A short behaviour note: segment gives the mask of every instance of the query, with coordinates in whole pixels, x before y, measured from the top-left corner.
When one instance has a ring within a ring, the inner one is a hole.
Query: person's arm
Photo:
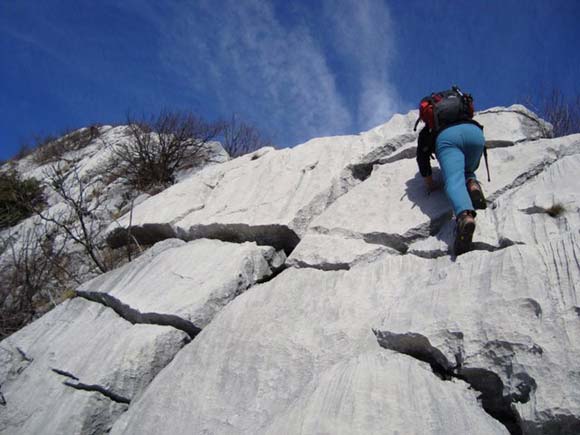
[[[426,126],[421,131],[418,137],[417,152],[417,156],[416,158],[420,173],[422,177],[428,177],[432,175],[431,165],[430,161],[431,151],[431,146],[432,136]]]
[[[434,137],[429,131],[427,127],[426,127],[421,130],[418,138],[417,153],[417,161],[420,173],[424,180],[428,193],[432,192],[440,188],[433,178],[430,160],[432,151],[434,147],[433,145]]]

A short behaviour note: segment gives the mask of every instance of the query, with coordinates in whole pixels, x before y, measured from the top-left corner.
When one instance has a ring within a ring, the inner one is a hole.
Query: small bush
[[[11,160],[20,160],[26,157],[34,152],[34,148],[28,144],[27,143],[23,143],[20,147],[16,154],[13,156]]]
[[[32,209],[37,208],[44,203],[43,191],[40,182],[35,179],[22,179],[18,173],[14,170],[0,173],[0,230],[15,225],[32,214]]]
[[[36,150],[34,156],[34,162],[40,165],[59,161],[66,152],[79,150],[89,145],[92,141],[100,136],[100,131],[98,125],[94,124],[89,127],[73,131],[66,130],[57,138],[53,136],[49,136],[36,138]]]
[[[553,128],[553,133],[555,137],[560,137],[580,132],[580,95],[571,96],[566,96],[557,87],[553,87],[547,95],[544,91],[540,91],[539,94],[533,97],[529,96],[522,99],[522,103],[530,108],[542,118],[552,124]]]
[[[217,136],[223,129],[223,123],[209,123],[190,113],[162,112],[157,116],[149,119],[142,119],[138,120],[128,117],[127,121],[128,141],[110,147],[113,153],[113,158],[108,166],[104,170],[111,179],[119,178],[125,180],[133,188],[140,191],[150,193],[158,191],[174,183],[176,172],[185,167],[190,167],[202,164],[208,157],[208,142]]]
[[[564,206],[560,203],[556,203],[550,207],[544,209],[545,213],[546,213],[553,218],[558,217],[564,213],[566,211]]]
[[[239,120],[234,115],[229,122],[225,123],[222,135],[222,145],[231,157],[237,157],[254,151],[265,146],[269,146],[272,145],[271,141],[263,137],[262,133],[254,126]]]

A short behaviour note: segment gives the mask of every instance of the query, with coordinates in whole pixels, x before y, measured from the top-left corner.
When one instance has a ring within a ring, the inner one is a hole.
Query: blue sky
[[[580,94],[580,0],[309,0],[299,1],[281,0],[0,0],[0,159],[12,156],[21,144],[34,137],[94,123],[122,123],[128,114],[154,113],[162,109],[190,110],[208,119],[229,118],[233,114],[255,124],[280,146],[291,146],[316,136],[356,133],[384,122],[394,113],[409,111],[424,94],[457,84],[474,95],[477,109],[512,104],[525,95],[532,95],[555,86],[570,95]]]

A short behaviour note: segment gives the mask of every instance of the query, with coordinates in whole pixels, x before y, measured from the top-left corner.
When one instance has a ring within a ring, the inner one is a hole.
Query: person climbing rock
[[[460,91],[455,85],[451,90],[434,93],[422,100],[420,106],[420,116],[417,123],[422,119],[426,124],[418,135],[417,158],[420,173],[424,178],[428,193],[440,188],[433,178],[430,161],[432,155],[435,154],[440,165],[445,191],[451,203],[456,219],[454,250],[455,255],[460,255],[470,250],[475,226],[476,209],[486,209],[486,203],[484,194],[475,174],[484,150],[485,139],[483,133],[483,127],[473,119],[473,110],[472,97]]]

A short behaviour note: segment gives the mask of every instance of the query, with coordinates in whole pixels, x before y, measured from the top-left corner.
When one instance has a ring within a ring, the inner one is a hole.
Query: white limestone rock
[[[580,135],[573,135],[566,137],[521,144],[511,148],[491,150],[489,153],[494,169],[491,183],[481,182],[488,200],[488,209],[478,212],[476,230],[474,234],[474,249],[493,250],[513,244],[548,242],[551,238],[579,228],[578,212],[580,200],[577,193],[580,189],[576,181],[580,155]],[[454,222],[448,222],[433,236],[410,244],[409,253],[429,257],[449,254],[454,238]],[[558,204],[562,205],[564,209],[559,216],[552,217],[545,211]],[[527,171],[518,173],[523,167]],[[528,153],[535,158],[530,159]]]
[[[270,247],[259,247],[254,243],[233,244],[214,240],[198,240],[188,243],[173,238],[157,244],[140,257],[119,269],[106,273],[81,286],[76,293],[99,304],[78,298],[60,305],[47,315],[0,343],[0,383],[7,405],[0,418],[0,432],[15,434],[35,433],[56,434],[105,433],[114,421],[128,406],[123,400],[133,400],[182,347],[230,301],[260,280],[268,278],[284,264],[285,256]],[[65,381],[75,384],[96,385],[121,398],[120,403],[98,392],[79,391],[64,385]]]
[[[537,115],[521,105],[516,104],[509,107],[496,107],[481,111],[476,113],[474,119],[484,126],[484,132],[486,139],[493,148],[494,145],[505,146],[505,141],[515,143],[552,137],[552,125],[538,117]]]
[[[361,181],[364,176],[364,164],[361,172],[357,164],[387,155],[416,136],[407,134],[402,136],[385,131],[367,135],[330,137],[315,139],[291,149],[259,151],[201,171],[178,184],[151,198],[135,208],[132,215],[132,225],[137,228],[136,233],[148,234],[159,228],[176,236],[186,239],[203,237],[220,238],[215,229],[207,226],[212,225],[240,232],[240,228],[269,228],[275,233],[280,228],[294,238],[303,234],[312,219],[323,211],[331,203]],[[123,228],[129,226],[129,214],[118,220]],[[248,234],[249,240],[254,240],[255,234]],[[110,226],[109,231],[115,231],[115,226]],[[116,238],[113,232],[109,240]],[[287,253],[293,249],[295,245],[291,245]]]
[[[489,151],[493,182],[483,184],[492,206],[478,215],[476,251],[454,258],[447,255],[453,228],[446,198],[441,191],[427,198],[411,152],[416,111],[394,117],[389,123],[357,136],[317,139],[290,150],[262,149],[250,155],[203,169],[134,208],[134,232],[153,238],[181,237],[191,243],[167,239],[124,267],[97,278],[81,288],[79,294],[111,305],[116,311],[148,324],[131,324],[110,309],[78,298],[67,302],[39,320],[0,343],[0,391],[8,404],[0,409],[0,433],[108,433],[119,434],[200,433],[204,434],[327,433],[505,434],[508,430],[494,418],[499,416],[512,432],[528,434],[580,434],[580,331],[578,293],[580,278],[577,179],[580,150],[580,135],[538,141],[550,128],[518,107],[479,113],[494,148]],[[98,385],[131,401],[130,408],[96,392],[79,391],[62,384],[66,371],[80,380],[68,382]],[[536,211],[561,201],[567,210],[555,219]],[[276,276],[288,252],[295,247],[285,271]],[[182,328],[153,325],[154,320]],[[483,399],[468,386],[484,391]],[[127,227],[128,215],[120,223]]]
[[[580,235],[573,235],[544,245],[527,247],[513,246],[497,252],[472,252],[453,260],[448,257],[431,260],[410,256],[387,256],[367,265],[360,265],[347,272],[327,272],[310,269],[289,269],[270,282],[250,290],[226,307],[190,346],[186,347],[152,383],[145,393],[113,428],[113,434],[181,433],[194,426],[201,433],[224,434],[258,434],[285,421],[289,427],[311,427],[310,399],[330,381],[326,376],[361,355],[378,352],[378,340],[385,347],[430,362],[439,371],[464,378],[481,390],[489,380],[489,402],[507,416],[506,423],[518,426],[518,418],[510,408],[515,402],[526,434],[573,433],[580,423],[580,387],[576,362],[580,357],[580,324],[578,320],[578,283],[580,279]],[[401,385],[378,384],[373,399],[389,404],[405,396],[407,378],[401,377]],[[356,408],[342,431],[356,433],[356,424],[367,412],[366,407]],[[339,404],[348,387],[346,379],[329,402]],[[385,430],[384,421],[377,417],[374,432]],[[170,404],[159,403],[158,398],[170,395],[176,399]],[[418,387],[413,392],[419,397],[430,393]],[[446,394],[433,399],[456,401]],[[430,413],[429,409],[421,407],[416,412]],[[501,387],[494,391],[494,382]]]
[[[397,283],[391,302],[385,310],[378,332],[379,339],[385,347],[407,353],[426,356],[433,362],[489,389],[498,401],[502,398],[514,403],[522,420],[522,426],[525,434],[576,433],[580,428],[580,381],[577,362],[580,358],[580,328],[578,304],[580,276],[580,235],[575,232],[539,245],[511,247],[495,253],[472,252],[459,257],[455,263],[442,259],[431,261],[412,276],[390,277]]]
[[[124,305],[141,313],[152,313],[184,319],[199,328],[205,327],[217,312],[230,301],[250,287],[274,274],[284,263],[286,258],[283,252],[277,252],[274,248],[261,246],[248,242],[240,244],[228,243],[217,240],[200,239],[187,243],[174,239],[169,239],[156,245],[142,256],[120,268],[99,276],[79,287],[77,293],[88,298],[99,299],[103,293],[110,297],[106,302],[120,307]]]
[[[400,355],[381,351],[373,353],[367,353],[337,364],[306,387],[305,392],[286,412],[276,418],[262,433],[273,435],[342,434],[346,435],[395,434],[399,433],[419,435],[509,434],[504,426],[487,415],[477,403],[476,394],[461,382],[443,382],[435,376],[428,365]]]
[[[6,402],[0,413],[0,434],[66,434],[105,433],[119,415],[128,407],[121,399],[132,400],[141,393],[148,384],[188,340],[187,334],[173,328],[153,325],[133,325],[120,317],[107,307],[77,298],[65,302],[38,320],[0,342],[0,353],[2,360],[1,383],[3,396]],[[96,385],[121,398],[118,402],[99,392],[78,390],[63,383]]]
[[[415,160],[402,160],[392,163],[375,167],[369,179],[354,188],[335,202],[323,213],[311,222],[309,230],[302,240],[292,258],[296,261],[322,254],[318,249],[319,243],[308,242],[309,237],[321,238],[321,234],[352,239],[361,239],[367,242],[386,246],[402,253],[410,252],[425,257],[448,255],[452,249],[454,236],[450,205],[443,191],[438,191],[427,196],[423,181],[417,171]],[[561,158],[570,155],[580,154],[580,134],[563,138],[547,139],[519,144],[508,148],[493,149],[488,152],[493,180],[489,183],[483,182],[483,188],[490,203],[508,192],[519,187]],[[474,238],[477,249],[492,250],[518,241],[504,234],[499,234],[494,215],[502,206],[506,214],[512,213],[514,209],[499,201],[485,211],[478,211],[478,224]],[[349,248],[341,251],[333,250],[331,258],[319,258],[318,263],[347,263],[353,254]],[[485,180],[485,169],[481,164],[477,173],[480,180]],[[436,179],[442,177],[435,166],[433,175]],[[573,183],[567,190],[576,190]],[[577,170],[571,167],[570,174]]]
[[[580,173],[580,154],[559,159],[536,177],[530,180],[519,188],[498,198],[493,209],[493,218],[497,227],[498,239],[503,240],[509,240],[519,243],[542,243],[567,232],[577,232],[580,228],[580,190],[577,180]]]
[[[326,270],[347,270],[359,263],[371,262],[386,252],[397,254],[395,250],[379,245],[367,243],[359,237],[342,234],[335,235],[331,234],[321,234],[311,233],[300,243],[287,260],[287,265],[293,267],[311,267]]]

